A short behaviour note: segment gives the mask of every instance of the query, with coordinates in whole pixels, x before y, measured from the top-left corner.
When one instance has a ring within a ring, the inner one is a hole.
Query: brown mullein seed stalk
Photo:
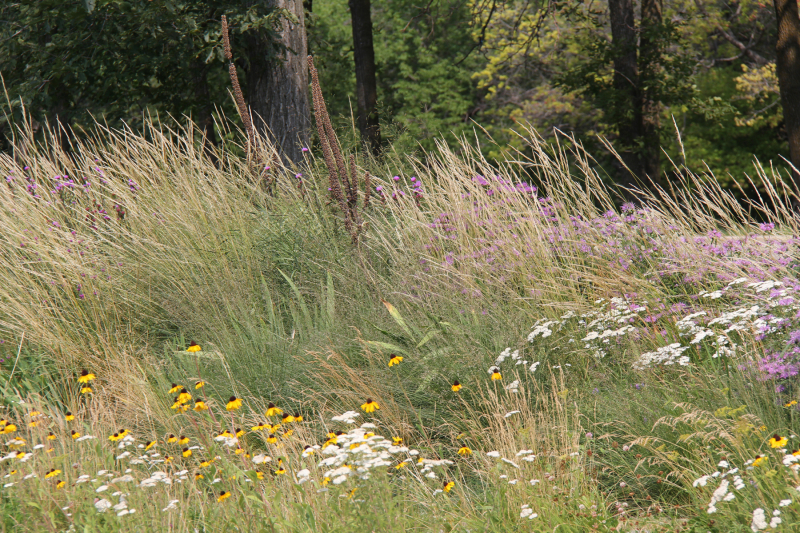
[[[365,184],[364,201],[363,205],[364,209],[368,208],[371,194],[371,177],[369,172],[365,172]]]
[[[232,83],[235,101],[246,132],[248,137],[248,156],[254,148],[255,137],[251,120],[241,89],[236,68],[232,60],[232,53],[229,36],[227,19],[225,15],[221,16],[223,44],[225,58],[229,61],[229,75]]]

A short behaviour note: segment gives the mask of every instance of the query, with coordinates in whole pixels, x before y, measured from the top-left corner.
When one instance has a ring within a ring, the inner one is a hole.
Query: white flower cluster
[[[751,529],[754,533],[769,528],[773,529],[778,527],[782,522],[780,510],[774,510],[769,523],[766,520],[766,514],[763,508],[758,508],[754,510],[751,525]]]
[[[690,361],[689,357],[681,355],[690,347],[685,347],[678,343],[674,343],[667,346],[662,347],[653,352],[648,352],[641,355],[638,361],[634,363],[633,367],[638,370],[642,370],[657,365],[672,365],[676,363],[682,366],[687,366]]]

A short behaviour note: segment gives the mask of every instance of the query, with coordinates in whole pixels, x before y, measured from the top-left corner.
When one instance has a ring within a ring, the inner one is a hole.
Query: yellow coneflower
[[[395,365],[398,365],[403,361],[403,357],[395,354],[391,354],[388,364],[389,368]]]
[[[468,447],[466,446],[462,446],[458,451],[457,453],[462,456],[467,456],[472,454],[472,450]]]
[[[29,417],[33,418],[41,415],[41,412],[37,411],[34,410],[29,413]]]
[[[796,457],[799,456],[800,456],[800,449],[798,449],[793,451],[792,450],[792,455]]]
[[[234,452],[237,456],[238,455],[244,454],[245,450],[243,448],[239,447],[238,446]]]
[[[375,436],[375,433],[373,432],[368,432],[364,434],[365,439],[366,438],[369,438]]]
[[[752,463],[754,467],[759,466],[760,464],[768,459],[768,457],[759,455],[757,455]]]
[[[237,428],[235,434],[236,438],[241,437],[245,434],[245,431],[240,428]]]
[[[321,483],[324,487],[325,486],[332,480],[328,477],[324,477]]]
[[[270,433],[276,433],[278,429],[282,428],[280,423],[276,423],[276,424],[269,426],[271,425],[267,424],[267,428],[269,429]]]
[[[51,441],[57,439],[56,435],[55,435],[51,432],[49,432],[46,438],[46,439]]]
[[[57,480],[56,485],[56,489],[60,489],[64,487],[66,485],[65,481],[61,480]]]
[[[286,472],[285,468],[282,467],[282,466],[278,466],[280,467],[274,472],[276,475],[284,475]]]
[[[314,450],[311,445],[305,445],[304,448],[304,452],[305,452],[309,454],[313,454],[314,452]]]
[[[188,448],[184,448],[182,452],[183,457],[187,458],[191,456],[193,451]]]
[[[31,421],[28,423],[28,427],[36,427],[38,425],[38,421]]]
[[[191,406],[188,404],[182,404],[184,405],[180,405],[177,409],[177,412],[182,413],[184,413],[191,409]]]
[[[217,499],[217,502],[222,502],[226,499],[230,497],[231,493],[228,491],[221,491],[220,495]]]
[[[294,431],[293,429],[287,429],[280,435],[284,438],[288,438],[292,436]]]
[[[499,368],[494,367],[492,370],[491,376],[491,380],[494,381],[501,380],[502,378]]]
[[[146,452],[155,446],[156,446],[157,442],[155,440],[147,443],[144,449]]]
[[[202,380],[196,382],[194,387],[196,390],[201,388],[205,386],[206,384],[206,382]]]
[[[178,396],[177,395],[177,400],[180,404],[184,404],[190,401],[192,398],[191,394],[184,388],[182,388]]]
[[[295,417],[287,413],[283,415],[282,419],[282,423],[285,424],[291,423],[295,421]]]
[[[80,394],[85,395],[91,393],[92,393],[92,391],[91,387],[87,386],[85,386],[80,389]]]
[[[260,431],[264,429],[265,429],[265,427],[263,423],[259,423],[256,425],[251,427],[251,431]]]
[[[264,478],[264,474],[260,471],[256,471],[256,476],[258,480],[263,480]]]
[[[171,387],[168,392],[168,394],[174,394],[181,390],[183,387],[180,385],[173,383],[172,382]]]
[[[167,464],[172,462],[173,458],[173,456],[168,455],[164,457],[164,463]]]
[[[194,410],[199,412],[200,411],[208,410],[208,408],[204,401],[200,400],[196,400],[193,408]]]
[[[52,469],[46,473],[44,477],[47,479],[51,478],[56,476],[62,472],[61,470],[53,469]]]
[[[455,380],[452,385],[451,388],[451,389],[453,392],[457,392],[461,390],[462,388],[462,386],[458,380]]]
[[[46,453],[52,453],[54,452],[54,448],[53,447],[49,447],[51,448],[46,449]]]
[[[776,434],[769,440],[769,445],[773,448],[779,448],[784,447],[788,443],[788,439],[786,437],[782,437]]]
[[[190,342],[190,344],[186,351],[189,352],[197,352],[201,351],[201,347],[199,345],[194,342]]]
[[[88,372],[86,369],[83,369],[79,378],[78,377],[78,382],[82,384],[87,384],[91,381],[97,378],[96,377],[93,373]]]
[[[199,468],[206,468],[210,466],[213,462],[213,460],[210,460],[206,459],[201,462],[199,466],[201,467]]]
[[[169,444],[177,442],[178,439],[177,438],[174,434],[170,434],[167,439],[167,443]]]
[[[72,421],[75,419],[74,415],[70,412],[68,411],[65,415],[65,420],[68,422]]]
[[[274,434],[270,434],[266,439],[267,443],[273,444],[277,443],[277,438]]]
[[[119,441],[122,437],[118,434],[120,433],[114,433],[108,437],[108,441],[109,440],[113,442]]]
[[[417,464],[423,464],[424,462],[424,458],[421,456],[419,456],[417,462]]]
[[[178,441],[178,444],[182,446],[184,446],[188,444],[190,440],[188,437],[182,435]]]
[[[452,481],[448,482],[445,482],[444,486],[443,487],[443,491],[448,493],[452,490],[455,485],[456,484]]]
[[[348,499],[352,499],[355,493],[358,489],[358,487],[354,487],[350,492],[348,496]]]
[[[179,410],[182,408],[182,404],[179,402],[177,397],[176,397],[171,407],[172,410]]]
[[[379,404],[370,398],[367,398],[366,402],[360,406],[362,410],[367,413],[371,413],[380,408]]]
[[[81,436],[77,431],[73,430],[71,432],[71,437],[74,441],[75,440]]]
[[[401,462],[395,466],[395,469],[399,469],[398,470],[407,466],[407,461],[403,461]]]
[[[402,444],[404,438],[395,436],[396,437],[392,437],[393,442],[395,445],[399,445]]]
[[[120,431],[119,429],[119,434],[120,438],[123,438],[129,434],[129,431],[126,429],[121,429]]]
[[[297,413],[295,413],[294,416],[294,422],[298,423],[303,421],[303,417],[301,414]]]
[[[17,427],[15,424],[11,423],[7,423],[3,429],[2,433],[7,434],[13,433],[17,431]]]
[[[235,410],[239,409],[242,405],[242,400],[232,395],[229,399],[228,403],[226,405],[226,409],[229,411]]]
[[[22,451],[18,451],[15,456],[16,459],[22,459],[27,456],[26,452]]]
[[[284,414],[283,413],[282,409],[279,408],[274,405],[271,401],[268,405],[268,408],[266,412],[267,417]]]
[[[195,474],[194,478],[195,480],[204,479],[204,475],[198,472],[198,473]]]
[[[784,405],[784,407],[791,407],[798,404],[799,403],[795,400],[792,400]]]
[[[233,438],[233,434],[232,434],[226,429],[222,431],[221,431],[219,435],[219,436],[229,438]]]
[[[5,427],[8,423],[8,420],[3,418],[4,419],[0,419],[0,428],[1,428]]]
[[[8,475],[10,475],[8,476],[14,475],[18,473],[18,470],[14,469],[10,471]]]

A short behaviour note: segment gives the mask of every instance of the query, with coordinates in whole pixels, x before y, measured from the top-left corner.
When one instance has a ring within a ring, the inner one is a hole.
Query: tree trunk
[[[249,63],[247,73],[247,100],[252,113],[255,128],[267,135],[275,142],[285,163],[298,163],[303,160],[302,148],[308,145],[310,124],[308,97],[307,44],[302,0],[270,0],[276,9],[285,9],[297,18],[297,23],[283,19],[280,42],[274,45],[265,34],[251,35],[247,37]]]
[[[793,173],[793,180],[796,192],[800,191],[800,18],[797,0],[774,0],[778,29],[776,50],[777,54],[777,63],[776,67],[784,116],[784,121],[788,137],[790,162],[799,170]],[[800,202],[796,198],[794,202],[796,212],[800,212]]]
[[[642,0],[641,13],[641,27],[639,61],[640,82],[642,86],[650,88],[642,90],[642,148],[641,157],[644,173],[657,184],[660,180],[660,120],[659,116],[661,108],[658,95],[654,93],[655,81],[660,77],[661,63],[660,47],[658,42],[663,10],[662,0]]]
[[[619,98],[620,117],[618,125],[622,159],[636,177],[642,177],[642,164],[637,146],[642,134],[642,109],[637,60],[637,38],[632,0],[609,0],[609,11],[613,46],[615,50],[614,65],[614,87]],[[634,183],[633,176],[626,176],[625,184],[630,185]]]
[[[381,141],[378,116],[376,107],[377,93],[376,73],[373,42],[373,32],[370,7],[370,0],[349,0],[349,7],[351,12],[355,67],[357,90],[358,124],[362,140],[371,150],[374,155],[380,155]]]

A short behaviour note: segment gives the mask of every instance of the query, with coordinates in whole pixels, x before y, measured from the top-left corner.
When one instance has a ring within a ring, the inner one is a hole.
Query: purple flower
[[[775,229],[775,224],[773,223],[760,223],[759,225],[759,229],[765,232],[769,232]]]
[[[308,152],[309,149],[306,147],[304,147],[300,150],[302,150],[302,152]]]

